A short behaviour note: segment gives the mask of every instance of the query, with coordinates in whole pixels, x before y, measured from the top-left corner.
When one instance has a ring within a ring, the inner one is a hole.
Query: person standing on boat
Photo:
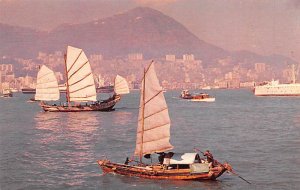
[[[208,149],[207,151],[206,149],[206,152],[204,152],[203,156],[206,156],[207,158],[208,163],[213,163],[214,161],[213,156]]]
[[[158,153],[156,154],[160,154],[159,155],[158,159],[160,164],[163,164],[164,159],[165,155],[165,153],[163,152]]]

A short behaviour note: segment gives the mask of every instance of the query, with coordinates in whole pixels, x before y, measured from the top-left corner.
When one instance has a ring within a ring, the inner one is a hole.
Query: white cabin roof
[[[170,159],[169,164],[192,164],[196,161],[195,160],[197,153],[174,153],[174,155]],[[165,158],[165,160],[167,159],[169,158]]]

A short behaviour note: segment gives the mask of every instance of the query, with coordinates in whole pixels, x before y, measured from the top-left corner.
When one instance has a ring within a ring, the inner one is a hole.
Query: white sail
[[[127,94],[129,93],[129,89],[128,84],[125,78],[122,77],[118,75],[115,77],[114,86],[114,90],[116,94]]]
[[[79,49],[74,47],[68,46],[67,51],[66,66],[68,82],[67,83],[67,92],[69,95],[70,101],[80,102],[95,101],[96,101],[96,89],[90,64],[85,54],[82,49]]]
[[[36,89],[35,100],[48,101],[53,101],[58,100],[60,96],[57,79],[53,71],[46,66],[44,64],[39,71],[37,77],[37,82]]]
[[[139,115],[137,133],[136,145],[135,154],[140,156],[157,152],[161,152],[173,149],[173,146],[169,143],[170,137],[170,120],[168,112],[168,108],[165,100],[163,90],[159,83],[154,67],[152,62],[149,67],[145,72],[144,78],[142,84],[140,103]]]

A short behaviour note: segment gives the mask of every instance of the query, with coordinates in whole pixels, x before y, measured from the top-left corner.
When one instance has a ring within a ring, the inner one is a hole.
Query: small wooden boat
[[[117,76],[115,80],[122,85],[126,85],[125,87],[123,86],[120,88],[126,88],[127,86],[128,91],[119,91],[119,86],[115,85],[115,91],[113,95],[107,99],[102,101],[97,101],[97,96],[95,84],[90,64],[83,50],[74,47],[68,46],[67,53],[65,61],[66,79],[66,96],[67,102],[61,105],[55,104],[50,105],[43,101],[55,101],[59,99],[59,87],[54,72],[45,66],[42,67],[38,74],[36,92],[35,99],[42,101],[40,105],[44,111],[53,112],[71,112],[94,111],[112,111],[116,103],[120,101],[121,97],[121,94],[129,93],[128,85],[126,81],[123,77]],[[126,82],[121,82],[118,80],[123,80]]]
[[[13,97],[13,93],[11,89],[3,89],[2,92],[2,97],[9,98],[9,97]]]
[[[156,75],[153,61],[148,68],[144,71],[144,75],[142,83],[137,133],[136,144],[136,148],[134,153],[134,157],[139,157],[139,161],[134,161],[135,163],[127,158],[124,164],[122,163],[114,163],[107,159],[99,160],[97,161],[103,172],[106,173],[110,172],[125,175],[153,179],[189,180],[213,180],[222,175],[228,168],[229,164],[222,164],[215,160],[214,161],[206,159],[200,158],[199,154],[195,153],[181,153],[165,152],[173,149],[173,147],[170,143],[170,120],[168,112],[168,108],[165,100],[163,90]],[[143,157],[149,158],[154,156],[159,153],[158,162],[156,163],[147,163],[143,162]]]
[[[183,90],[181,93],[180,97],[183,99],[187,99],[192,101],[207,102],[214,102],[215,100],[215,98],[205,93],[195,94],[196,95],[191,94],[188,90]]]

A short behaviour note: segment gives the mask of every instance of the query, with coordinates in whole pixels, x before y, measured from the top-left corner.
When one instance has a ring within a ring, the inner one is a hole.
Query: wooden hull
[[[146,178],[151,179],[157,179],[180,180],[214,180],[223,174],[227,169],[222,165],[215,166],[215,167],[210,169],[209,172],[201,173],[191,173],[191,169],[166,169],[161,166],[146,166],[146,167],[127,165],[123,164],[113,163],[108,160],[98,160],[98,164],[102,169],[104,173],[115,173],[117,174],[130,176]]]
[[[89,104],[90,105],[70,106],[52,105],[44,104],[46,103],[41,103],[41,105],[42,109],[46,112],[74,112],[93,111],[112,111],[113,109],[113,108],[118,101],[120,101],[121,97],[119,95],[115,95],[117,96],[112,100],[107,100],[99,103]]]

